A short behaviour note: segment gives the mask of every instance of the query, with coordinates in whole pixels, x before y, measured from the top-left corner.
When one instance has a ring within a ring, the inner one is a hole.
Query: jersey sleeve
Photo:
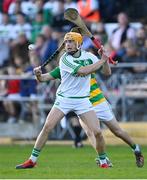
[[[70,62],[70,60],[65,57],[67,56],[64,56],[61,61],[62,61],[61,66],[62,70],[64,70],[68,72],[73,75],[77,74],[78,71],[80,67],[81,67],[83,66],[76,63],[71,60]]]
[[[57,67],[50,72],[48,73],[55,79],[61,79],[60,69],[61,68]]]

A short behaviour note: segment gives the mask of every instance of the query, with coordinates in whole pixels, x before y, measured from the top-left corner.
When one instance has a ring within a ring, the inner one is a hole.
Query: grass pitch
[[[84,148],[79,149],[75,149],[68,145],[46,145],[41,154],[39,158],[37,167],[32,169],[18,170],[15,169],[15,165],[21,163],[28,158],[32,150],[33,146],[31,145],[0,145],[0,179],[43,179],[136,179],[143,179],[147,178],[147,165],[145,164],[143,168],[137,168],[135,164],[135,159],[133,154],[131,150],[126,146],[107,146],[107,152],[113,163],[114,167],[107,169],[101,169],[97,167],[94,160],[96,156],[96,154],[93,149],[89,146],[85,146]],[[147,145],[142,147],[145,160],[147,157]]]

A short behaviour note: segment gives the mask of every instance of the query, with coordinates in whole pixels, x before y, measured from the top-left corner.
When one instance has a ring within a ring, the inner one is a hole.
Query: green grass
[[[123,178],[124,179],[143,179],[147,178],[147,164],[142,168],[136,168],[134,156],[131,150],[126,146],[108,146],[107,149],[108,154],[112,161],[114,166],[113,168],[105,169],[101,169],[97,167],[94,160],[96,155],[94,151],[90,146],[86,146],[80,149],[74,149],[67,145],[63,146],[59,145],[46,145],[42,152],[38,161],[38,166],[32,169],[18,170],[15,169],[15,165],[21,163],[28,158],[32,150],[33,145],[0,145],[0,179],[9,179],[7,178],[16,179],[47,179],[67,179],[67,178],[71,179],[75,178],[80,179],[78,178],[87,179],[119,179]],[[144,155],[147,159],[147,146],[142,147]]]

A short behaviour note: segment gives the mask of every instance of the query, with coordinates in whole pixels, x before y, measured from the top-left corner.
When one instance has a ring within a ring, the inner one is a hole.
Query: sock
[[[133,146],[132,144],[132,148],[134,152],[141,152],[141,149],[139,145],[138,144],[134,144]]]
[[[40,150],[39,150],[35,148],[33,148],[32,153],[29,159],[30,159],[35,163],[36,162],[38,157],[40,153]]]
[[[136,148],[136,144],[132,144],[134,145],[131,145],[131,147],[134,151]]]
[[[107,165],[107,162],[106,157],[107,157],[106,153],[103,153],[99,154],[100,163],[102,164],[106,163]]]
[[[133,150],[136,152],[141,152],[141,149],[139,145],[137,144],[136,143],[136,148]]]

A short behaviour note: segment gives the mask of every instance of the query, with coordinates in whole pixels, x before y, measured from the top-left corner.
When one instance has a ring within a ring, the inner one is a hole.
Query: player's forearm
[[[111,69],[109,65],[109,62],[107,61],[103,64],[102,69],[102,73],[107,76],[111,75]]]
[[[86,75],[90,74],[94,72],[100,68],[102,67],[105,62],[105,60],[101,60],[93,64],[89,65],[83,67],[83,66],[79,68],[78,72],[77,73],[77,74],[82,75]]]
[[[45,73],[47,74],[36,75],[37,80],[40,82],[45,82],[50,80],[54,80],[54,79],[49,73]]]

